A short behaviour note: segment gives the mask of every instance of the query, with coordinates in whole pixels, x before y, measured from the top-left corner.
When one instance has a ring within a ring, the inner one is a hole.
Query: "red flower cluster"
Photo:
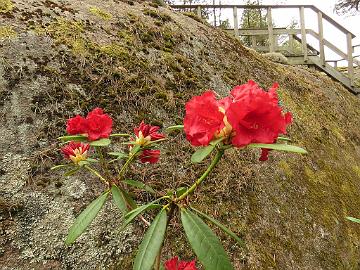
[[[140,126],[134,129],[134,132],[136,136],[135,140],[135,144],[139,145],[143,147],[148,146],[152,140],[153,141],[154,141],[165,138],[165,136],[157,131],[161,128],[157,126],[146,125],[143,120],[140,124]],[[157,163],[160,157],[160,150],[148,149],[144,149],[140,155],[139,157],[141,162],[144,163],[148,162],[151,163]]]
[[[168,270],[197,270],[195,262],[195,260],[194,260],[190,262],[183,261],[179,261],[178,257],[173,257],[173,258],[165,262],[165,269]]]
[[[226,137],[227,141],[237,147],[243,147],[252,143],[273,143],[277,138],[279,134],[286,134],[286,128],[292,121],[292,117],[291,113],[283,114],[281,108],[278,104],[278,97],[276,93],[279,84],[274,84],[272,88],[267,91],[263,91],[253,80],[247,83],[233,88],[229,96],[221,100],[216,100],[214,92],[208,91],[200,96],[196,96],[186,103],[186,115],[184,119],[184,128],[187,138],[193,146],[206,146],[215,138]]]
[[[88,151],[89,149],[89,144],[85,144],[81,142],[76,142],[72,141],[64,147],[61,150],[64,155],[64,157],[71,160],[76,164],[77,164],[81,161],[86,160]]]
[[[83,134],[87,136],[88,140],[92,141],[97,140],[101,138],[108,138],[111,133],[112,129],[112,120],[108,114],[105,114],[101,108],[96,108],[89,113],[85,118],[79,115],[69,119],[68,118],[66,132],[71,135]]]

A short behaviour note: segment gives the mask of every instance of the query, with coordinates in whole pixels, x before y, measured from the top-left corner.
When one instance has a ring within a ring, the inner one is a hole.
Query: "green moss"
[[[291,168],[288,163],[284,160],[281,160],[278,164],[281,169],[282,169],[286,176],[291,177],[294,175],[294,174]]]
[[[97,7],[90,7],[89,10],[90,13],[100,18],[105,20],[109,20],[112,19],[112,14],[109,13]]]
[[[128,45],[133,45],[135,40],[134,35],[129,32],[125,30],[120,30],[122,31],[118,31],[118,36],[120,39],[120,40],[124,42]]]
[[[172,18],[166,14],[160,12],[156,10],[149,9],[145,9],[143,13],[143,14],[151,17],[155,19],[164,23],[172,21]]]
[[[14,31],[12,26],[0,26],[0,39],[9,39],[13,38],[17,36],[17,32],[15,30]]]
[[[11,0],[0,0],[0,13],[7,13],[13,10],[14,6],[14,5]]]
[[[52,22],[49,26],[42,30],[37,32],[41,34],[42,31],[47,34],[48,34],[55,39],[57,43],[64,44],[71,48],[74,54],[79,55],[85,55],[87,52],[87,42],[84,36],[84,30],[82,22],[76,21],[72,21],[61,18],[56,21],[57,22]]]
[[[107,45],[105,45],[100,47],[100,51],[105,54],[112,57],[116,58],[127,59],[129,58],[129,54],[128,49],[124,48],[121,44],[115,42]]]

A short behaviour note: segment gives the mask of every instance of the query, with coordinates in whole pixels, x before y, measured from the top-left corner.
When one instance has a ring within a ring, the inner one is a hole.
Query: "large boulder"
[[[0,146],[0,269],[130,269],[131,262],[145,228],[139,223],[121,232],[121,216],[110,200],[86,233],[72,246],[66,247],[63,241],[74,219],[103,189],[98,180],[84,172],[66,178],[48,168],[62,161],[56,138],[64,133],[66,119],[77,113],[85,114],[96,106],[104,108],[113,117],[117,132],[129,132],[142,120],[164,127],[182,123],[185,101],[209,88],[224,96],[233,86],[253,79],[266,89],[276,81],[280,84],[279,94],[285,110],[293,112],[294,122],[288,133],[294,143],[307,149],[310,153],[304,156],[274,152],[267,163],[258,162],[259,151],[229,151],[194,199],[197,206],[229,226],[246,241],[247,249],[243,249],[223,235],[224,244],[237,269],[360,269],[360,226],[345,219],[348,215],[360,215],[360,100],[330,78],[316,71],[274,63],[243,47],[239,41],[219,30],[212,28],[195,16],[176,13],[167,8],[139,1],[21,0],[0,0]],[[192,149],[181,133],[175,133],[165,145],[164,154],[159,165],[135,165],[132,177],[145,180],[159,190],[169,189],[190,184],[207,164],[191,165],[189,161]],[[193,255],[178,223],[173,223],[163,253],[165,258],[177,255],[189,260]],[[139,202],[144,202],[150,198],[139,192]]]

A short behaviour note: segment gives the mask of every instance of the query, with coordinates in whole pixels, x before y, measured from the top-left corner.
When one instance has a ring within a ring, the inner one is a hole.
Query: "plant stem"
[[[216,155],[207,169],[202,175],[201,177],[197,179],[193,185],[184,193],[179,197],[174,200],[174,202],[177,202],[182,200],[194,191],[197,187],[197,186],[201,184],[202,182],[209,174],[215,167],[220,160],[224,153],[224,149],[218,149],[218,151],[216,154]]]
[[[120,170],[119,175],[119,180],[121,180],[126,169],[133,160],[138,152],[137,150],[135,153],[131,153],[130,151],[130,155],[129,157],[125,163]]]
[[[107,162],[105,161],[101,147],[95,147],[96,151],[98,154],[100,159],[100,163],[103,168],[105,171],[106,177],[110,178],[110,174]]]
[[[108,181],[98,172],[94,169],[88,166],[89,165],[84,165],[84,169],[85,168],[98,177],[105,183],[103,184],[109,185]]]

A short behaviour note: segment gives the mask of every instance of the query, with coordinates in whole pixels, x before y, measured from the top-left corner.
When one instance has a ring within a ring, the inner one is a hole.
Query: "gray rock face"
[[[318,72],[269,62],[242,47],[238,41],[218,30],[209,27],[190,14],[182,15],[165,8],[139,1],[21,0],[0,0],[0,269],[130,269],[133,256],[144,230],[140,223],[120,232],[121,216],[110,200],[87,231],[74,245],[67,247],[63,242],[74,219],[103,189],[102,184],[84,172],[65,178],[58,172],[50,171],[51,167],[62,162],[56,138],[64,134],[66,119],[78,113],[84,115],[95,107],[103,107],[114,119],[115,132],[130,132],[141,120],[164,127],[182,123],[185,101],[207,89],[214,89],[221,96],[225,96],[231,87],[253,79],[266,89],[276,80],[280,85],[279,96],[286,109],[293,112],[294,122],[289,132],[294,144],[307,148],[310,155],[302,156],[273,152],[268,163],[258,163],[259,151],[229,151],[220,166],[193,200],[195,205],[228,225],[246,241],[248,249],[243,250],[227,239],[224,245],[237,269],[359,269],[360,227],[346,221],[345,216],[359,214],[360,196],[360,100],[353,96],[338,84]],[[165,143],[161,163],[153,166],[134,165],[128,177],[145,181],[158,190],[168,190],[191,184],[206,165],[193,166],[188,162],[192,150],[182,134],[175,134]],[[173,222],[164,249],[164,259],[177,255],[187,259],[194,257],[177,222]],[[145,203],[151,197],[138,192],[137,197],[140,203]],[[114,149],[121,147],[115,143]]]

